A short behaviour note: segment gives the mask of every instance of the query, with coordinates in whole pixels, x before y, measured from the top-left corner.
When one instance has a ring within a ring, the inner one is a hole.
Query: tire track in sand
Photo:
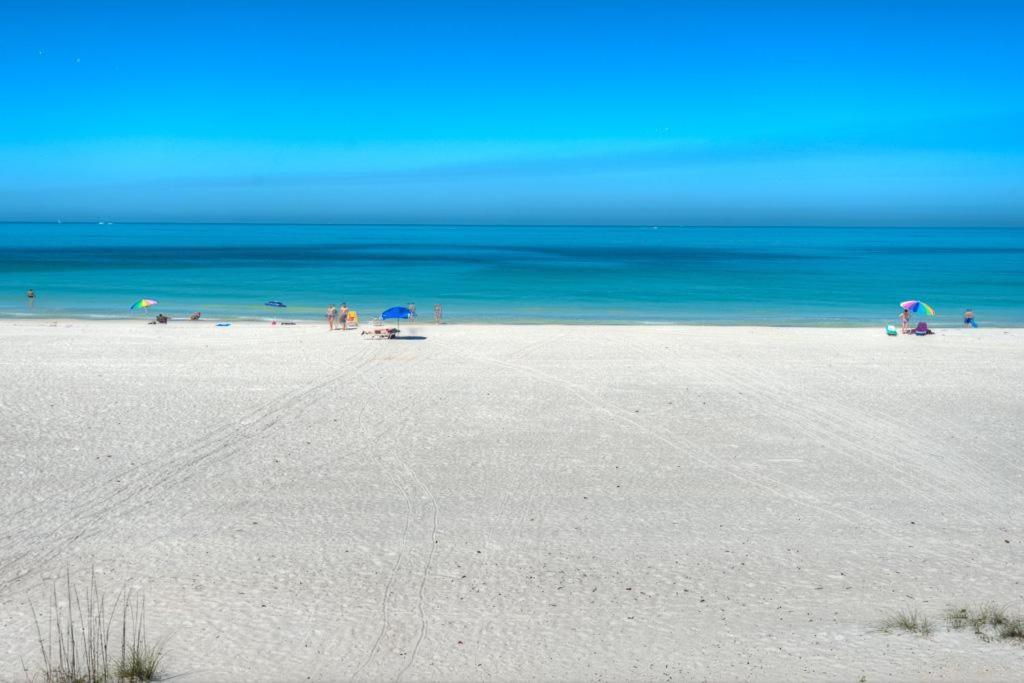
[[[434,494],[405,458],[400,456],[402,445],[383,438],[387,435],[402,435],[409,425],[410,419],[417,411],[406,400],[400,405],[390,398],[392,394],[374,385],[383,402],[390,403],[391,407],[384,413],[394,416],[403,416],[399,425],[390,423],[375,442],[376,456],[386,474],[401,492],[407,503],[407,515],[403,533],[402,552],[394,564],[384,588],[380,607],[381,625],[365,656],[352,674],[351,679],[400,680],[414,664],[428,630],[428,621],[426,589],[436,552],[439,509]],[[406,352],[396,358],[403,359],[410,356]],[[414,500],[414,494],[420,500],[418,505]]]
[[[267,432],[284,420],[296,417],[318,401],[324,393],[343,378],[347,381],[364,370],[374,353],[372,349],[367,349],[341,373],[290,392],[279,398],[263,403],[243,416],[214,428],[190,446],[170,452],[162,459],[155,458],[123,471],[117,488],[100,498],[91,490],[82,491],[75,506],[61,511],[61,519],[42,518],[36,525],[29,520],[3,538],[5,542],[0,547],[0,557],[8,558],[0,564],[0,594],[32,574],[44,570],[47,565],[77,543],[92,538],[118,521],[134,514],[160,492],[185,483],[195,476],[204,462],[223,460],[245,449],[250,441]],[[17,547],[28,548],[17,553]]]
[[[667,448],[703,465],[707,468],[738,480],[768,496],[785,500],[795,505],[809,509],[851,525],[856,525],[855,520],[866,521],[880,535],[892,541],[899,541],[903,539],[891,520],[880,518],[863,510],[839,503],[827,504],[816,495],[766,474],[742,470],[725,462],[716,462],[700,456],[691,449],[682,447],[667,430],[642,423],[627,411],[597,396],[592,391],[574,383],[538,369],[515,365],[496,359],[472,355],[476,359],[513,370],[522,374],[532,375],[546,382],[562,386],[581,401],[634,429],[638,429],[663,443]],[[942,551],[930,548],[921,548],[920,552],[955,563],[960,563],[964,559]],[[1004,578],[1015,578],[1005,571],[998,571]]]

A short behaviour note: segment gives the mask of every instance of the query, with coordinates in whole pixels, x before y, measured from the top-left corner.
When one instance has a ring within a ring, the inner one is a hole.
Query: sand
[[[887,338],[880,330],[716,327],[411,325],[416,340],[370,341],[315,325],[234,324],[47,321],[0,322],[0,679],[22,679],[41,664],[29,605],[44,606],[49,583],[69,568],[82,584],[94,565],[100,585],[114,594],[123,585],[145,590],[150,636],[167,638],[166,672],[183,680],[668,679],[746,680],[1015,679],[1024,671],[1024,647],[942,628],[931,638],[877,632],[877,621],[894,610],[911,607],[936,619],[952,604],[998,602],[1024,613],[1024,330],[941,330],[930,338]]]

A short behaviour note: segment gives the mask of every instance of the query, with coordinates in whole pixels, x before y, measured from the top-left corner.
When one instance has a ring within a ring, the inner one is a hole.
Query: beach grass
[[[149,681],[158,679],[163,652],[161,647],[148,644],[145,627],[145,599],[141,594],[129,594],[123,591],[110,599],[99,587],[93,569],[87,586],[81,589],[72,583],[70,570],[65,577],[53,579],[50,587],[44,624],[34,606],[30,604],[43,665],[36,676],[45,683],[106,683],[114,681]],[[119,603],[122,608],[120,658],[115,662],[111,635]]]
[[[994,640],[1010,640],[1024,643],[1024,617],[1011,613],[1006,607],[990,603],[974,607],[968,606],[956,606],[947,610],[945,615],[947,623],[953,630],[960,630],[970,627],[978,637],[987,642]]]
[[[159,679],[163,655],[162,643],[150,643],[147,636],[145,617],[145,595],[138,593],[131,594],[123,601],[122,620],[121,654],[116,671],[119,679],[127,681],[152,681]]]
[[[42,678],[46,683],[99,683],[109,680],[111,658],[109,647],[113,614],[116,610],[117,598],[110,604],[97,585],[95,571],[91,574],[88,586],[83,590],[73,586],[69,571],[63,582],[58,578],[53,580],[50,591],[45,635],[35,608],[31,607],[43,661]]]
[[[999,639],[1015,641],[1024,645],[1024,618],[1016,617],[999,628]]]
[[[879,625],[879,630],[885,633],[900,631],[917,634],[927,638],[935,632],[935,627],[932,621],[915,610],[900,610],[884,618]]]

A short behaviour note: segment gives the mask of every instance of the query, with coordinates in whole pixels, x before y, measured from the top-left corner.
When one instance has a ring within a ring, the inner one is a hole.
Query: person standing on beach
[[[902,308],[899,317],[901,324],[901,332],[908,335],[909,331],[910,312],[907,308]]]
[[[964,314],[963,327],[967,328],[969,327],[973,328],[977,328],[977,324],[974,318],[974,314],[972,309],[967,309]]]
[[[416,308],[415,303],[410,302],[406,305],[409,311],[409,319],[414,320],[416,316]]]
[[[339,312],[339,317],[342,331],[347,331],[347,322],[349,309],[347,303],[343,302],[340,307]]]
[[[34,290],[30,288],[26,293],[27,297],[28,303],[29,308],[34,308],[35,294]]]
[[[334,305],[328,305],[327,312],[326,316],[328,321],[330,331],[334,331],[336,318],[337,313]]]
[[[434,312],[435,324],[441,324],[442,318],[442,307],[440,303],[436,303],[434,306]]]

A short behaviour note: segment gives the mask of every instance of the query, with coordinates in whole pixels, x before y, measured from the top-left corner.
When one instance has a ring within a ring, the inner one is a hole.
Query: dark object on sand
[[[361,335],[368,335],[368,338],[373,339],[395,339],[399,331],[397,328],[387,327],[374,327],[367,330],[362,330]]]

